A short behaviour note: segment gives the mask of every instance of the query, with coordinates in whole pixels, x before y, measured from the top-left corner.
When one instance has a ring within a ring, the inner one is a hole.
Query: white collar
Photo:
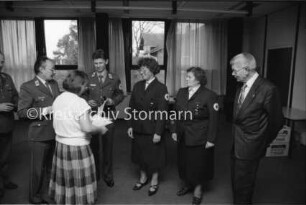
[[[44,84],[42,85],[46,85],[46,80],[43,79],[37,75],[35,76]]]
[[[251,88],[257,78],[258,78],[259,75],[256,71],[253,76],[245,83],[247,87],[247,88]]]
[[[198,85],[191,87],[188,88],[189,92],[191,92],[189,91],[195,92],[199,89],[201,85],[199,83]]]
[[[146,81],[147,86],[148,85],[154,81],[156,77],[154,77],[148,81]]]

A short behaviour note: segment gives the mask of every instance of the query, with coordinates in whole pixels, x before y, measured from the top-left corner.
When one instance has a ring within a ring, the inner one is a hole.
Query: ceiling
[[[51,0],[47,1],[43,0],[38,1],[32,0],[17,1],[0,1],[0,17],[4,18],[21,17],[25,17],[29,18],[34,17],[68,17],[93,16],[97,13],[108,13],[110,17],[137,18],[155,18],[178,19],[200,19],[207,20],[219,18],[246,17],[253,18],[269,14],[286,7],[292,6],[304,1],[295,0],[287,1],[276,0],[260,1],[253,1],[211,0],[157,0],[153,1],[147,0],[114,0],[110,1],[102,0]]]

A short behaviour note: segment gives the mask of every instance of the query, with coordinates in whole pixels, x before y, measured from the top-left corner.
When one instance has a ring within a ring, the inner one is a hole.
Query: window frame
[[[160,69],[165,71],[165,81],[166,79],[167,67],[167,63],[168,55],[166,47],[166,40],[170,25],[170,20],[166,19],[152,18],[129,18],[127,19],[126,20],[122,22],[124,39],[125,61],[125,71],[126,83],[127,91],[128,93],[132,91],[131,86],[131,70],[138,70],[138,65],[133,65],[132,60],[132,51],[133,53],[132,42],[133,38],[132,33],[132,21],[161,21],[165,23],[164,40],[164,55],[163,60],[164,64],[160,65]]]
[[[77,26],[78,34],[79,36],[79,19],[75,17],[51,17],[45,17],[41,18],[35,18],[35,22],[36,38],[36,44],[37,56],[45,56],[47,55],[46,50],[46,43],[45,30],[45,26],[44,21],[47,20],[76,20],[77,22]],[[55,70],[77,70],[78,68],[78,64],[74,65],[55,65]]]

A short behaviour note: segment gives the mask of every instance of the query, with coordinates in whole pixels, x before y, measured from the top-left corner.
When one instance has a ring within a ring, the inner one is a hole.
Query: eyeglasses
[[[234,74],[238,74],[242,69],[246,69],[248,67],[243,67],[237,70],[232,70],[233,75]]]

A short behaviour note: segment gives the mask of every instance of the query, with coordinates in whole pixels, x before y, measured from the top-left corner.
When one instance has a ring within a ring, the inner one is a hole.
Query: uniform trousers
[[[31,159],[30,176],[29,195],[29,199],[31,203],[36,203],[48,199],[48,188],[50,179],[50,175],[52,166],[52,160],[54,152],[55,146],[55,140],[51,140],[47,141],[30,141],[31,151]]]
[[[103,135],[99,134],[95,135],[93,135],[91,141],[90,146],[92,150],[94,156],[96,167],[97,180],[101,179],[100,178],[100,173],[102,169],[102,176],[104,180],[112,180],[113,178],[113,148],[114,128],[114,124],[111,124],[107,126],[108,131]]]
[[[6,133],[0,133],[0,189],[2,189],[4,188],[4,184],[9,182],[9,176],[8,172],[9,158],[12,148],[13,131]]]

